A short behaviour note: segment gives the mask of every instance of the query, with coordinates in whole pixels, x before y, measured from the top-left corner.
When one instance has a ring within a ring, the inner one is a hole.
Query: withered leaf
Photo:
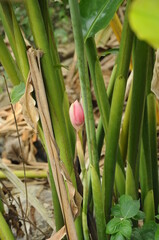
[[[25,93],[21,99],[20,98],[20,102],[22,106],[22,110],[24,118],[28,125],[29,124],[37,133],[37,124],[39,119],[39,115],[38,110],[36,106],[36,102],[33,97],[32,94],[34,90],[32,83],[31,76],[31,74],[29,73],[26,85]]]
[[[66,229],[64,225],[61,229],[48,239],[46,240],[61,240],[66,234]]]
[[[68,237],[68,239],[73,240],[78,240],[74,222],[73,216],[68,198],[67,193],[65,186],[64,180],[61,173],[59,153],[55,140],[53,132],[52,127],[49,110],[44,86],[40,63],[41,52],[39,50],[35,50],[31,48],[27,51],[28,56],[32,79],[35,91],[36,98],[43,130],[47,148],[47,150],[51,165],[53,175],[58,196],[59,196],[59,200],[61,207],[63,215],[66,228],[66,233]]]
[[[67,172],[66,168],[65,168],[64,164],[61,163],[60,165],[61,167],[61,172],[63,176],[64,180],[67,185],[69,195],[69,199],[71,208],[74,218],[78,217],[80,213],[81,205],[82,201],[82,197],[79,193],[75,188],[73,185],[69,175]]]

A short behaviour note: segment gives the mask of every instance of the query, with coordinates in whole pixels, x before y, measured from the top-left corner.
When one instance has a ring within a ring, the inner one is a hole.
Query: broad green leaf
[[[156,215],[155,218],[159,220],[159,215]]]
[[[145,213],[143,211],[139,211],[137,214],[137,215],[134,216],[133,219],[138,220],[145,219]]]
[[[141,40],[145,40],[146,41],[151,45],[156,48],[159,48],[159,1],[157,0],[134,0],[130,8],[129,17],[130,24],[133,30]]]
[[[127,202],[134,200],[133,199],[131,196],[127,195],[122,195],[119,200],[120,205],[123,204],[123,205]]]
[[[140,204],[139,200],[136,200],[128,199],[126,195],[125,195],[127,199],[126,201],[125,199],[125,202],[123,197],[122,202],[120,198],[121,212],[121,213],[123,217],[128,219],[133,217],[139,212]]]
[[[106,233],[109,234],[113,234],[118,233],[120,228],[121,220],[120,218],[114,218],[112,219],[108,222],[108,223],[106,227]]]
[[[130,239],[132,232],[132,226],[130,221],[125,219],[124,218],[121,222],[119,232],[125,237],[127,238],[125,239]]]
[[[19,101],[22,96],[24,95],[25,91],[25,84],[26,83],[22,82],[18,85],[17,85],[14,87],[13,88],[11,92],[11,100],[12,104],[14,104]]]
[[[89,37],[94,36],[98,31],[107,26],[113,17],[115,13],[123,1],[124,0],[81,0],[79,5],[80,7],[80,11],[82,27],[83,33],[85,40]]]
[[[117,204],[113,206],[111,210],[111,216],[120,217],[122,217],[121,213],[120,206],[121,205]]]
[[[125,240],[124,236],[120,233],[118,233],[116,234],[110,237],[112,238],[109,240]]]

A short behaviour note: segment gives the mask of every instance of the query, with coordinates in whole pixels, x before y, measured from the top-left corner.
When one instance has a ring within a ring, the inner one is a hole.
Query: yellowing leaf
[[[147,42],[155,48],[159,48],[159,1],[157,0],[134,0],[130,8],[129,17],[129,19],[131,27],[138,37],[139,39],[147,41]]]

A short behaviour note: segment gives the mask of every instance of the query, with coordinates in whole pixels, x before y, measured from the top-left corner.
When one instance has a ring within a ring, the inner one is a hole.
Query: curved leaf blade
[[[130,25],[133,31],[135,32],[139,39],[147,41],[149,44],[156,48],[159,48],[159,33],[158,29],[159,23],[159,16],[158,12],[159,6],[159,1],[154,0],[148,1],[150,0],[135,0],[130,7],[129,18]]]
[[[80,7],[80,13],[81,17],[82,29],[85,41],[88,38],[95,35],[98,31],[107,26],[113,17],[115,13],[123,1],[124,0],[81,0],[79,5]]]

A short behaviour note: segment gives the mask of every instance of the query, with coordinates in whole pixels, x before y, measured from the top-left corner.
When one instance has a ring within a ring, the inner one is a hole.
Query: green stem
[[[3,1],[0,4],[0,14],[2,19],[3,25],[9,40],[11,46],[19,68],[23,76],[24,81],[26,82],[27,80],[29,70],[29,66],[27,56],[27,51],[26,47],[22,34],[15,16],[11,2],[7,2]]]
[[[151,92],[151,83],[153,74],[154,64],[154,51],[153,49],[149,47],[148,62],[148,68],[147,66],[148,71],[147,75],[148,75],[147,91],[148,95],[147,96],[147,104],[148,120],[148,124],[150,147],[152,171],[152,176],[153,188],[155,204],[155,214],[159,213],[158,212],[159,193],[158,174],[158,167],[157,148],[157,143],[156,124],[157,126],[156,119],[156,99],[155,95]]]
[[[138,184],[138,178],[137,180],[135,176],[136,174],[136,169],[139,151],[140,142],[142,130],[145,100],[146,88],[146,73],[147,75],[146,68],[147,64],[148,48],[147,44],[141,41],[137,40],[135,52],[134,71],[134,77],[132,93],[131,109],[130,116],[129,129],[128,150],[128,162],[126,178],[126,193],[131,196],[135,199],[137,198]]]
[[[126,162],[127,151],[128,141],[128,135],[129,127],[130,111],[131,107],[132,91],[132,86],[131,86],[129,95],[127,103],[123,121],[122,128],[120,136],[119,142],[121,153],[122,158],[124,163]]]
[[[48,39],[48,42],[50,47],[50,51],[52,58],[53,63],[56,67],[56,69],[55,70],[59,78],[61,84],[61,88],[62,87],[64,91],[65,89],[63,78],[63,77],[61,69],[60,61],[56,45],[56,43],[54,35],[53,28],[50,15],[49,12],[48,0],[44,1],[42,0],[38,0],[39,2],[39,4],[43,18],[47,35]]]
[[[93,38],[89,38],[86,42],[86,46],[88,62],[93,83],[95,93],[99,109],[101,115],[102,123],[104,129],[105,135],[105,140],[107,144],[107,138],[108,126],[110,111],[110,105],[106,91],[103,77],[99,60],[97,54],[97,52],[95,42]],[[123,163],[122,158],[121,160],[120,150],[118,150],[117,155],[117,161],[118,165],[116,169],[116,172],[115,176],[121,181],[116,181],[117,186],[118,190],[121,195],[124,194],[125,190],[125,175]]]
[[[69,0],[71,15],[72,22],[74,35],[75,45],[76,52],[78,60],[78,64],[80,80],[82,97],[84,109],[85,117],[85,121],[87,136],[89,154],[90,162],[95,168],[99,176],[98,154],[96,145],[95,128],[93,113],[93,110],[91,96],[90,86],[86,61],[84,49],[84,43],[81,26],[79,8],[77,0],[73,1],[74,0]]]
[[[15,239],[6,221],[1,212],[0,213],[0,239],[3,240],[13,240]]]
[[[68,130],[67,126],[71,124],[69,118],[66,119],[64,109],[67,111],[68,116],[68,101],[67,96],[63,89],[61,85],[61,81],[58,76],[56,71],[57,67],[52,60],[52,56],[50,52],[50,47],[48,42],[48,38],[44,22],[39,4],[37,0],[34,1],[30,0],[25,1],[25,2],[31,26],[36,46],[39,49],[44,53],[41,61],[42,69],[48,102],[56,141],[60,150],[60,157],[62,161],[63,161],[68,172],[75,187],[76,183],[73,165],[74,151],[74,141],[70,142],[69,134],[73,135],[73,127],[69,126],[70,131],[68,134]]]
[[[106,219],[108,222],[110,215],[110,211],[112,202],[112,198],[114,182],[115,172],[116,160],[118,148],[118,143],[120,131],[121,120],[124,100],[125,91],[130,61],[132,46],[133,38],[133,34],[131,30],[128,23],[128,10],[131,0],[127,0],[127,5],[124,23],[122,35],[120,48],[118,58],[118,63],[117,68],[116,79],[113,94],[112,102],[111,106],[109,122],[107,138],[107,145],[106,150],[104,167],[103,184],[102,183],[103,191],[103,196],[105,207],[105,211]]]
[[[82,177],[83,191],[83,200],[82,217],[82,222],[84,238],[85,240],[89,240],[89,236],[88,223],[87,219],[88,203],[88,182],[87,171],[85,166],[84,153],[83,149],[82,132],[80,131],[78,131],[77,134],[76,146],[77,152],[79,159],[81,169],[82,173]]]
[[[28,178],[47,178],[47,171],[43,170],[38,171],[32,170],[26,170],[26,175],[25,177]],[[23,170],[17,170],[12,172],[19,178],[24,178],[24,172]],[[5,173],[4,175],[3,172],[0,171],[0,179],[2,179],[6,178],[6,177]]]
[[[1,63],[6,71],[10,79],[13,84],[14,85],[18,85],[23,79],[23,78],[13,59],[11,55],[4,42],[2,37],[0,37],[0,59]]]
[[[99,157],[100,157],[101,152],[103,144],[104,138],[105,134],[104,136],[104,131],[101,117],[100,117],[96,133],[97,143],[98,153]],[[114,86],[116,73],[117,65],[115,64],[111,75],[107,91],[108,99],[109,99],[109,103],[111,103],[111,100]]]
[[[151,156],[152,164],[151,162],[152,168],[152,174],[153,188],[155,204],[155,212],[157,215],[158,211],[159,194],[158,173],[158,166],[157,149],[157,142],[156,125],[156,98],[153,93],[150,93],[147,98],[148,112],[148,122],[149,130],[150,144]]]
[[[90,162],[92,166],[96,173],[95,175],[91,170],[91,175],[92,187],[93,189],[95,185],[98,177],[98,182],[100,186],[98,156],[96,141],[95,131],[95,127],[93,115],[93,110],[92,106],[91,93],[87,67],[84,48],[84,43],[81,26],[79,8],[78,1],[76,0],[69,0],[70,10],[74,36],[76,53],[77,54],[78,64],[79,73],[81,88],[82,97],[84,109],[87,138],[89,155]],[[93,197],[95,213],[95,217],[96,221],[98,237],[100,239],[104,239],[105,237],[105,220],[103,216],[101,215],[101,211],[99,211],[98,199],[95,197],[97,197],[93,192]],[[99,188],[98,188],[98,194],[100,197],[101,193],[101,189]],[[100,198],[100,202],[102,206],[102,202]]]
[[[154,220],[155,218],[154,199],[153,189],[152,176],[151,152],[150,147],[150,142],[148,120],[147,108],[147,104],[146,103],[145,109],[143,125],[142,138],[143,149],[144,155],[141,159],[142,161],[140,164],[140,169],[141,189],[141,194],[143,201],[144,209],[145,214],[146,212],[146,221]]]

